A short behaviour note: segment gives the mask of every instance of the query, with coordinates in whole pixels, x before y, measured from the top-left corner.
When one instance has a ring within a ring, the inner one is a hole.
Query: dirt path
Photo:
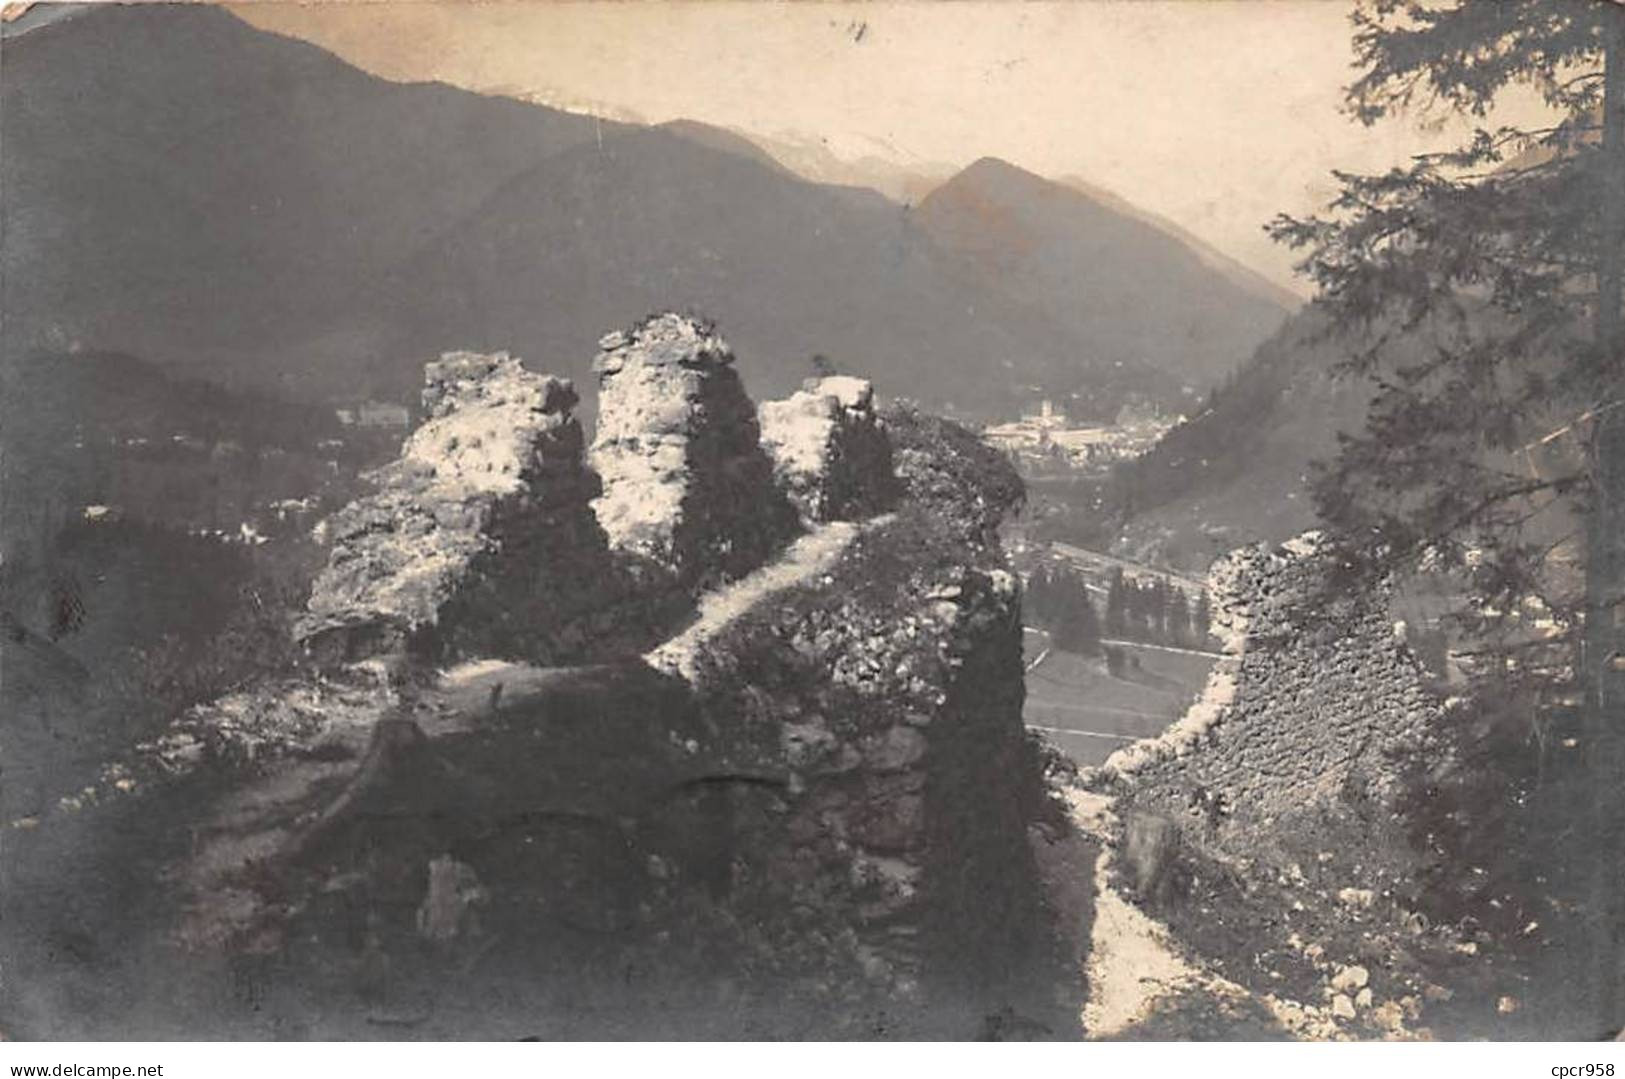
[[[1092,1039],[1138,1038],[1191,1039],[1222,1037],[1282,1038],[1291,1035],[1270,1001],[1256,1000],[1246,989],[1214,973],[1205,962],[1174,938],[1169,928],[1146,913],[1119,889],[1116,878],[1116,847],[1120,830],[1111,796],[1075,787],[1066,792],[1074,825],[1101,845],[1093,868],[1094,916],[1086,973],[1090,990],[1083,1017],[1086,1036]],[[1228,634],[1224,657],[1210,674],[1201,694],[1180,719],[1153,737],[1134,740],[1108,758],[1101,770],[1129,776],[1144,762],[1177,750],[1212,724],[1234,697],[1234,669],[1244,638],[1238,625]]]
[[[1165,926],[1150,917],[1120,892],[1114,882],[1115,852],[1112,842],[1115,826],[1110,797],[1077,789],[1067,792],[1074,822],[1084,834],[1099,842],[1100,852],[1093,867],[1094,911],[1086,970],[1089,992],[1083,1014],[1083,1026],[1089,1039],[1203,1037],[1203,1033],[1169,1019],[1183,1012],[1223,1016],[1246,1011],[1251,1002],[1245,989],[1204,969],[1201,963],[1190,958]]]
[[[1204,956],[1133,900],[1121,885],[1116,858],[1122,830],[1112,795],[1076,786],[1065,793],[1077,830],[1101,846],[1093,868],[1094,914],[1086,970],[1090,991],[1083,1015],[1086,1037],[1173,1040],[1247,1039],[1344,1040],[1356,1035],[1337,1015],[1328,989],[1327,999],[1303,1002],[1249,989],[1219,973],[1218,956]],[[1246,640],[1246,622],[1236,614],[1221,625],[1222,651],[1200,694],[1180,718],[1154,736],[1134,741],[1113,753],[1094,776],[1132,784],[1137,773],[1151,763],[1200,750],[1202,739],[1228,712],[1237,692],[1237,675]],[[1386,1036],[1408,1037],[1404,1024],[1396,1021]],[[1247,956],[1225,956],[1230,962],[1246,962]]]

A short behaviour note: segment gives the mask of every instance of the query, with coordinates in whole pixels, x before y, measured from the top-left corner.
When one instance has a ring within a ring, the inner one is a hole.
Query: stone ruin
[[[1108,758],[1095,779],[1111,795],[1126,841],[1125,881],[1192,946],[1224,951],[1222,924],[1256,924],[1249,952],[1282,956],[1260,991],[1280,991],[1274,979],[1296,970],[1297,993],[1323,995],[1315,1022],[1346,1022],[1372,1036],[1389,1036],[1417,1017],[1418,969],[1460,959],[1450,930],[1424,933],[1440,895],[1459,897],[1476,885],[1448,867],[1435,844],[1442,807],[1429,791],[1453,761],[1452,719],[1396,627],[1386,593],[1326,596],[1326,569],[1312,533],[1274,549],[1258,546],[1238,549],[1216,563],[1208,575],[1216,628],[1226,645],[1202,695],[1181,719],[1157,738],[1134,744]],[[1344,971],[1380,953],[1386,967],[1370,986],[1343,984]],[[1155,857],[1134,859],[1134,840],[1156,834]]]
[[[1451,849],[1466,814],[1498,812],[1494,796],[1475,804],[1448,789],[1466,719],[1441,694],[1394,619],[1391,588],[1330,592],[1333,570],[1315,533],[1275,546],[1237,548],[1212,566],[1207,583],[1222,652],[1200,697],[1172,727],[1116,752],[1086,778],[1094,821],[1114,848],[1113,878],[1150,909],[1185,950],[1208,959],[1267,1005],[1275,1020],[1300,1037],[1410,1038],[1453,1027],[1477,1030],[1478,1020],[1444,1002],[1481,992],[1489,966],[1467,967],[1489,940],[1499,964],[1506,941],[1529,939],[1536,910]],[[1493,1030],[1505,1029],[1507,1009],[1497,1002]]]
[[[589,504],[600,492],[599,480],[582,465],[583,432],[572,412],[578,396],[568,380],[529,373],[515,357],[462,352],[426,365],[422,424],[406,439],[399,458],[368,476],[377,491],[343,508],[320,527],[332,549],[327,567],[317,578],[296,634],[319,662],[331,666],[395,653],[436,661],[471,655],[492,655],[546,662],[573,661],[604,645],[625,592],[613,576],[607,540]]]
[[[894,495],[892,448],[876,411],[872,386],[865,380],[847,375],[807,380],[802,390],[785,400],[762,403],[758,412],[763,444],[773,459],[777,481],[809,522],[865,518],[886,509]]]
[[[669,313],[646,319],[628,331],[606,335],[594,364],[600,378],[599,418],[589,460],[603,482],[603,492],[593,506],[613,548],[672,576],[680,588],[693,592],[733,579],[758,566],[798,531],[795,512],[773,480],[773,465],[762,448],[755,411],[733,366],[733,352],[709,324]]]
[[[331,668],[389,655],[435,665],[477,655],[552,664],[632,655],[654,643],[690,613],[696,595],[758,568],[801,531],[797,509],[809,524],[873,515],[893,497],[890,446],[875,413],[871,386],[859,378],[830,378],[762,408],[763,424],[742,387],[727,343],[703,322],[668,313],[606,337],[595,365],[601,378],[598,431],[586,462],[571,382],[530,372],[508,354],[452,353],[426,366],[422,424],[406,439],[399,458],[368,476],[376,491],[341,510],[320,528],[332,555],[316,582],[296,634],[319,665]]]
[[[1403,789],[1402,762],[1438,756],[1444,708],[1427,686],[1421,665],[1395,631],[1385,598],[1350,597],[1306,620],[1306,608],[1324,570],[1316,563],[1312,536],[1273,550],[1252,546],[1230,553],[1209,571],[1216,629],[1228,637],[1227,654],[1215,676],[1222,689],[1215,701],[1214,685],[1187,717],[1156,740],[1129,747],[1108,760],[1102,771],[1130,782],[1143,806],[1160,805],[1219,846],[1237,851],[1256,849],[1261,837],[1289,835],[1352,803],[1371,806],[1384,828],[1401,824],[1393,815]],[[1399,834],[1380,846],[1403,850],[1406,840]]]
[[[299,623],[310,667],[193,708],[149,747],[152,767],[109,772],[146,820],[189,822],[162,873],[183,955],[142,969],[189,985],[204,954],[266,973],[231,1032],[343,1036],[437,1000],[408,1036],[977,1036],[990,1015],[1019,1012],[1060,1033],[1077,1014],[1057,1005],[1029,834],[1040,783],[1023,738],[1020,585],[1005,568],[995,530],[1022,490],[1001,456],[947,421],[877,407],[867,382],[827,379],[758,412],[743,392],[727,346],[707,324],[663,314],[603,340],[599,431],[586,465],[573,388],[502,355],[451,354],[428,366],[423,421],[366,495],[323,526],[333,551]],[[667,666],[649,657],[680,638],[685,662]],[[403,657],[414,678],[383,677]]]

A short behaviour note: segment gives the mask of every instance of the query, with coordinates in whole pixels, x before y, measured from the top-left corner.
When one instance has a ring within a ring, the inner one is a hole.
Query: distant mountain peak
[[[735,130],[691,119],[681,118],[660,123],[658,127],[702,145],[751,160],[780,172],[790,172],[784,165],[751,139]]]
[[[1193,389],[1205,387],[1239,364],[1262,339],[1277,329],[1290,307],[1182,233],[1141,210],[1044,177],[1004,159],[986,155],[969,164],[933,191],[919,206],[913,219],[943,248],[959,258],[963,275],[1004,291],[1011,301],[1036,310],[1085,345],[1094,363],[1147,365]]]
[[[1006,176],[1026,178],[1044,183],[1042,177],[1005,159],[991,155],[983,155],[968,165],[949,181],[964,180],[985,176]]]

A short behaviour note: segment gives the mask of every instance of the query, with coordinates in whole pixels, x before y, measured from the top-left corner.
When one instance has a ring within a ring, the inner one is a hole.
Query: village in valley
[[[1035,408],[1013,421],[988,424],[983,429],[983,436],[990,444],[1007,453],[1026,478],[1054,475],[1103,476],[1115,465],[1136,458],[1151,448],[1166,432],[1184,419],[1183,415],[1165,415],[1154,403],[1125,403],[1110,424],[1073,421],[1052,399],[1042,398]]]
[[[1083,766],[1098,765],[1119,748],[1161,730],[1177,718],[1201,690],[1218,655],[1205,581],[1173,568],[1146,564],[1070,542],[1033,525],[1043,518],[1047,491],[1095,490],[1103,486],[1115,468],[1141,457],[1185,417],[1164,415],[1154,404],[1133,402],[1121,405],[1112,423],[1074,421],[1048,397],[1013,421],[990,423],[982,427],[982,439],[1006,455],[1027,482],[1030,505],[1006,527],[1005,543],[1025,582],[1026,722]]]

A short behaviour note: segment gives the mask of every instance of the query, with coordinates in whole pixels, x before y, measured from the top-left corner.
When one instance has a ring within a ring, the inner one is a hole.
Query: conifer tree
[[[1100,628],[1093,604],[1086,591],[1081,590],[1069,594],[1067,606],[1057,620],[1054,638],[1055,647],[1061,650],[1085,656],[1098,655],[1100,650]]]
[[[1204,592],[1199,595],[1192,614],[1192,629],[1198,647],[1208,645],[1211,632],[1211,608],[1207,594]]]
[[[1168,610],[1168,628],[1167,635],[1168,643],[1183,646],[1191,645],[1192,612],[1183,591],[1176,588],[1170,591]]]
[[[1314,485],[1343,585],[1354,587],[1421,569],[1449,574],[1463,583],[1458,625],[1491,660],[1481,668],[1499,680],[1511,668],[1546,682],[1546,698],[1579,692],[1585,701],[1582,739],[1594,811],[1587,825],[1598,859],[1588,915],[1601,933],[1588,989],[1604,1029],[1618,1029],[1621,812],[1625,663],[1620,662],[1625,573],[1625,362],[1621,312],[1625,257],[1625,6],[1606,0],[1363,0],[1353,16],[1357,77],[1346,93],[1348,111],[1365,125],[1396,113],[1453,113],[1482,120],[1508,91],[1533,90],[1549,107],[1552,120],[1537,127],[1480,127],[1464,145],[1376,176],[1338,173],[1341,191],[1324,216],[1276,219],[1274,235],[1308,252],[1303,264],[1337,335],[1351,343],[1348,372],[1370,379],[1372,398],[1366,430],[1348,437]],[[1530,628],[1536,618],[1559,631],[1548,638]]]
[[[1117,566],[1110,573],[1104,627],[1107,638],[1120,639],[1127,633],[1129,596],[1123,570]]]

